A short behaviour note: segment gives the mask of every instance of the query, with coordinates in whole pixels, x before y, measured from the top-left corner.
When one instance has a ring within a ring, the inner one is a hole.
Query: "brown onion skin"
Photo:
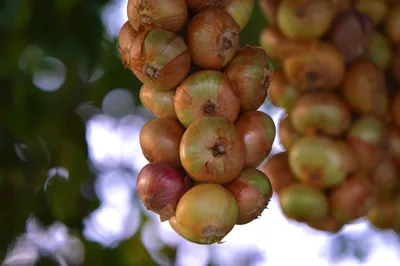
[[[265,162],[262,168],[263,172],[268,178],[274,191],[279,194],[285,189],[296,182],[295,178],[293,174],[290,169],[288,161],[288,152],[282,152],[273,155],[267,162]]]
[[[193,62],[204,69],[217,70],[226,66],[233,57],[239,46],[239,35],[240,29],[238,25],[231,16],[224,11],[217,8],[209,8],[197,14],[189,23],[185,36],[186,42],[191,54]]]
[[[185,0],[145,0],[147,1],[139,0],[129,0],[127,6],[127,13],[129,21],[133,28],[138,31],[142,31],[154,27],[160,27],[173,32],[178,32],[183,28],[188,18],[188,8]]]
[[[383,151],[377,163],[373,169],[370,174],[371,181],[374,186],[379,197],[386,198],[390,197],[395,194],[396,190],[399,186],[400,182],[400,178],[398,170],[395,164],[391,159],[389,154]]]
[[[176,218],[175,216],[173,217],[168,220],[171,227],[178,235],[184,238],[184,237],[180,232],[177,226]]]
[[[181,123],[186,127],[187,127],[199,118],[206,116],[219,116],[227,119],[234,123],[239,115],[240,109],[240,101],[238,97],[235,93],[233,85],[228,78],[219,71],[211,70],[202,70],[194,73],[187,77],[180,85],[177,89],[174,99],[174,105],[177,116]]]
[[[185,129],[178,121],[167,118],[156,118],[147,122],[141,129],[139,138],[140,144],[144,157],[150,162],[166,162],[178,167],[181,166],[179,152],[180,142],[185,130]]]
[[[285,74],[282,70],[276,70],[271,73],[270,84],[268,90],[268,97],[271,103],[276,106],[284,109],[288,114],[295,104],[295,102],[300,98],[300,94],[289,82]]]
[[[330,34],[330,40],[337,48],[343,55],[346,62],[352,61],[363,55],[367,52],[372,40],[372,36],[374,29],[373,23],[368,16],[362,13],[355,11],[347,11],[338,16],[335,20],[332,27]]]
[[[182,196],[191,186],[191,181],[182,169],[174,167],[173,165],[166,163],[157,163],[148,164],[142,168],[137,177],[137,191],[140,198],[145,207],[149,210],[160,215],[160,220],[164,221],[168,220],[174,216],[178,202]]]
[[[209,182],[221,184],[225,184],[230,182],[239,175],[243,167],[245,160],[245,149],[242,137],[232,122],[225,118],[214,116],[205,116],[192,123],[187,129],[182,137],[180,147],[180,156],[182,165],[188,174],[197,182]]]
[[[395,94],[394,99],[392,105],[392,117],[395,124],[399,127],[400,127],[400,90],[396,90],[398,91]]]
[[[205,9],[213,7],[216,8],[220,8],[233,1],[231,0],[187,0],[187,4],[190,10],[197,12],[201,11]]]
[[[284,0],[280,2],[277,12],[277,25],[282,33],[289,38],[294,39],[314,39],[322,37],[329,29],[332,20],[336,12],[331,0],[304,0],[300,1]]]
[[[341,84],[345,74],[345,65],[343,57],[333,45],[327,42],[320,42],[309,45],[307,50],[289,57],[283,61],[283,69],[290,83],[301,92],[312,90],[318,90],[331,91],[337,88]]]
[[[263,161],[270,153],[272,149],[272,146],[276,136],[276,128],[274,123],[271,117],[267,114],[260,111],[251,111],[240,114],[235,124],[236,128],[243,140],[245,148],[245,159],[244,168],[255,168],[259,166]]]
[[[391,69],[391,73],[396,80],[400,83],[400,45],[398,45],[394,53],[392,58]]]
[[[270,81],[270,69],[268,63],[268,58],[265,53],[261,48],[252,46],[246,46],[246,47],[239,49],[235,55],[226,67],[224,72],[234,86],[231,86],[240,100],[240,111],[243,112],[257,110],[264,102],[267,96],[267,93]]]
[[[276,25],[276,16],[280,2],[280,0],[260,0],[259,3],[260,9],[261,7],[262,12],[268,23],[268,25],[272,26]]]
[[[209,183],[210,184],[200,184],[190,189],[183,195],[178,204],[175,217],[178,231],[189,241],[199,244],[206,244],[221,243],[222,240],[234,227],[238,217],[238,207],[235,199],[231,193],[221,185]]]
[[[347,134],[347,141],[356,156],[357,160],[358,160],[360,169],[370,171],[376,164],[379,158],[382,145],[384,144],[386,133],[386,129],[384,123],[380,120],[372,116],[362,116],[353,122],[353,123]]]
[[[287,150],[289,150],[294,143],[299,139],[300,139],[302,135],[295,130],[292,125],[290,121],[290,117],[286,115],[286,117],[280,120],[279,122],[278,129],[278,133],[281,145]]]
[[[248,168],[243,170],[235,180],[225,186],[233,195],[238,205],[238,216],[236,224],[243,225],[251,222],[261,216],[262,213],[267,206],[273,194],[271,184],[267,176],[262,172],[256,169]]]
[[[385,78],[382,72],[378,68],[378,67],[368,60],[362,59],[352,63],[349,67],[344,80],[342,90],[342,94],[349,107],[354,111],[361,114],[372,115],[376,115],[383,118],[387,113],[388,107],[388,95],[385,89]]]
[[[332,214],[334,219],[342,223],[346,223],[350,222],[367,214],[368,210],[375,199],[375,192],[374,187],[367,177],[363,174],[359,173],[351,177],[343,182],[337,187],[333,190],[330,196],[332,210]]]
[[[129,22],[128,20],[121,28],[119,33],[118,40],[118,49],[122,62],[122,63],[125,67],[129,65],[129,52],[132,44],[136,37],[137,37],[138,33],[137,31],[133,29]]]
[[[182,82],[189,72],[191,64],[191,58],[190,53],[185,43],[179,36],[174,33],[161,28],[153,28],[139,34],[132,44],[130,51],[130,60],[129,67],[139,80],[145,84],[161,90],[174,89]]]
[[[331,136],[339,136],[346,132],[350,125],[352,117],[351,116],[351,112],[345,103],[339,97],[332,93],[326,92],[311,92],[298,99],[290,113],[290,120],[293,127],[296,131],[302,134],[311,135],[321,133]]]
[[[344,224],[337,221],[329,214],[322,218],[314,221],[309,221],[305,223],[310,227],[314,229],[331,233],[336,233],[340,231],[343,227]]]
[[[250,19],[254,9],[255,3],[254,5],[254,0],[232,0],[221,8],[227,13],[233,18],[240,28],[240,30],[243,30],[248,23]]]
[[[306,48],[314,41],[295,40],[289,39],[281,33],[277,27],[271,26],[267,26],[260,34],[260,44],[266,52],[269,57],[279,60],[283,60],[290,56],[298,54],[308,49]]]
[[[400,33],[399,29],[400,21],[400,5],[397,5],[390,9],[388,12],[385,23],[385,32],[388,37],[392,43],[397,45],[400,44]]]
[[[389,153],[392,159],[396,164],[399,168],[400,166],[400,127],[391,126],[388,128],[387,139],[387,143],[386,145],[388,148]]]
[[[174,102],[175,90],[165,90],[167,91],[158,90],[150,86],[143,84],[140,90],[139,95],[140,100],[144,107],[150,111],[153,115],[159,118],[169,118],[177,120],[178,119],[175,110],[174,106]]]
[[[399,214],[398,207],[400,203],[400,199],[398,196],[393,199],[381,199],[374,202],[368,212],[367,216],[370,222],[375,228],[382,229],[394,229],[400,227],[400,219]]]

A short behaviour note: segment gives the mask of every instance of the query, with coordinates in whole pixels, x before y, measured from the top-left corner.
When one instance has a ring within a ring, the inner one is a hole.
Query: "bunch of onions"
[[[122,62],[125,67],[128,66],[129,62],[129,52],[132,44],[136,37],[137,37],[138,33],[137,31],[133,29],[129,22],[127,20],[121,28],[119,33],[118,40],[118,49]]]
[[[185,38],[192,57],[193,62],[199,66],[206,69],[219,69],[228,64],[233,57],[239,46],[239,36],[240,28],[233,18],[224,11],[217,8],[209,8],[197,14],[190,22],[187,29]]]
[[[184,171],[173,166],[170,163],[151,163],[142,168],[137,177],[137,188],[138,194],[145,207],[149,210],[159,214],[161,222],[168,220],[174,216],[177,204],[182,196],[191,186],[190,178],[185,175]]]
[[[161,28],[153,28],[140,33],[131,45],[129,60],[129,67],[140,81],[156,89],[164,90],[173,89],[179,85],[187,75],[190,69],[191,61],[190,53],[184,41],[179,36],[172,32]]]
[[[179,32],[184,26],[188,18],[188,8],[185,0],[128,0],[127,11],[129,21],[133,28],[138,31],[142,31],[151,28],[155,26],[160,27],[173,32]]]

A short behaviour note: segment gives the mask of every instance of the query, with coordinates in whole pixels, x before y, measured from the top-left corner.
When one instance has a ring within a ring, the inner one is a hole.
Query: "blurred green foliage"
[[[75,111],[80,102],[91,101],[96,106],[100,106],[103,97],[113,88],[129,88],[139,102],[138,95],[141,84],[131,73],[122,66],[116,51],[116,40],[108,37],[101,19],[101,12],[110,0],[2,0],[0,4],[0,59],[0,183],[0,261],[4,258],[7,248],[19,234],[25,231],[25,221],[32,213],[46,225],[59,220],[77,232],[82,232],[82,219],[99,205],[99,202],[89,202],[81,196],[80,188],[82,181],[95,179],[94,175],[89,170],[87,163],[88,156],[85,135],[85,125]],[[138,232],[134,237],[123,243],[118,249],[103,249],[99,244],[84,242],[86,249],[86,265],[156,265],[142,244]],[[41,62],[43,56],[54,57],[61,61],[66,69],[66,79],[61,88],[52,92],[46,92],[34,86],[32,76],[35,71],[48,67]],[[257,45],[259,33],[266,23],[257,6],[247,28],[241,33],[241,44]],[[50,184],[47,191],[43,189],[48,169],[59,166],[65,167],[73,177],[67,181]],[[94,82],[89,82],[89,78],[98,69],[105,71],[102,77]],[[19,146],[20,158],[15,151],[15,146],[22,143],[27,146]],[[21,57],[25,52],[25,65],[21,68]],[[168,249],[167,253],[173,257],[176,251]],[[32,48],[26,51],[27,46]]]

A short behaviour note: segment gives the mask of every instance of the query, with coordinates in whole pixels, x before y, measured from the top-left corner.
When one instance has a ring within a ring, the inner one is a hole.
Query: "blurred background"
[[[248,266],[262,265],[267,266],[302,265],[314,266],[345,265],[400,265],[400,237],[394,233],[378,231],[361,219],[347,226],[337,234],[323,233],[284,218],[274,197],[268,208],[259,219],[249,224],[235,227],[222,245],[203,246],[190,243],[182,239],[172,230],[167,222],[161,223],[157,217],[144,209],[135,192],[136,175],[147,162],[141,153],[138,138],[141,126],[153,116],[141,106],[138,96],[141,83],[121,64],[117,49],[116,37],[126,19],[126,0],[0,0],[0,222],[0,263],[9,266],[48,265],[129,266],[133,265]],[[257,5],[250,22],[241,35],[241,44],[258,45],[259,33],[267,24]],[[284,113],[266,102],[261,109],[278,121]],[[276,139],[273,153],[283,150]]]

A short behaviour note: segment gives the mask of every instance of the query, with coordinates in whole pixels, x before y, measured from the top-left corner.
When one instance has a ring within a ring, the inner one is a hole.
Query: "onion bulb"
[[[184,134],[185,129],[178,121],[167,118],[156,118],[147,122],[141,129],[139,138],[142,151],[145,158],[150,162],[163,162],[170,163],[178,167],[180,166],[179,148],[182,135]]]
[[[130,50],[130,62],[129,67],[141,82],[156,89],[165,90],[176,88],[183,80],[187,75],[190,69],[191,61],[190,53],[184,41],[179,36],[172,32],[161,28],[154,28],[141,33],[138,36],[134,41]]]
[[[246,47],[239,49],[233,58],[225,68],[225,73],[234,86],[233,87],[240,100],[240,111],[244,112],[258,109],[264,102],[267,96],[267,93],[270,81],[270,69],[268,63],[268,59],[263,49],[258,47],[246,46]]]
[[[177,117],[174,106],[174,102],[175,90],[159,90],[152,87],[144,84],[140,90],[139,96],[140,100],[144,107],[150,111],[154,116],[161,118],[168,118],[177,119]]]
[[[157,26],[173,32],[178,32],[183,28],[188,18],[188,8],[185,0],[129,0],[127,6],[127,14],[130,23],[135,30],[140,31]]]
[[[240,29],[238,25],[231,16],[222,10],[215,8],[209,8],[195,15],[189,23],[186,33],[186,41],[192,57],[193,62],[199,66],[206,69],[220,69],[229,63],[239,46],[239,35]]]
[[[227,183],[231,181],[240,174],[244,164],[244,160],[245,150],[242,138],[232,122],[225,118],[214,116],[205,116],[192,123],[186,130],[181,140],[180,149],[180,156],[182,165],[188,174],[197,182],[211,182],[221,184]]]
[[[206,244],[221,243],[222,239],[232,230],[237,220],[238,214],[238,207],[235,199],[229,191],[222,186],[217,184],[200,184],[188,190],[182,197],[178,204],[176,211],[176,219],[177,231],[189,241],[200,244]]]
[[[186,176],[183,170],[175,167],[167,163],[150,163],[142,168],[137,177],[137,189],[139,197],[146,208],[151,211],[160,215],[160,220],[164,221],[168,220],[175,215],[175,212],[178,202],[182,196],[191,186],[190,178]]]
[[[136,30],[133,29],[129,22],[128,20],[121,28],[119,33],[118,40],[118,49],[122,62],[124,66],[128,66],[129,62],[129,52],[132,44],[138,34]]]
[[[231,0],[228,4],[222,7],[222,9],[230,15],[240,27],[240,31],[241,29],[242,31],[247,24],[253,12],[254,6],[254,0]]]
[[[214,7],[219,8],[217,7],[222,7],[231,2],[233,0],[187,0],[187,3],[190,10],[197,12],[201,11],[208,8]]]
[[[268,178],[271,184],[272,188],[275,192],[279,193],[288,187],[296,182],[295,177],[290,168],[288,160],[288,152],[283,152],[272,155],[262,167],[264,173]]]
[[[210,70],[205,70],[196,72],[185,79],[177,89],[174,100],[175,110],[178,118],[183,125],[187,127],[196,120],[204,116],[218,116],[226,118],[233,122],[236,120],[240,110],[240,103],[239,99],[233,90],[234,88],[228,78],[218,71]]]
[[[275,139],[276,133],[276,128],[274,122],[271,117],[267,114],[260,111],[249,111],[241,114],[235,124],[236,128],[243,140],[245,147],[245,162],[244,167],[248,167],[255,168],[259,166],[262,162],[270,153],[272,149],[272,145]]]
[[[232,193],[238,204],[238,218],[236,224],[246,224],[261,216],[262,212],[268,205],[273,193],[270,181],[262,172],[256,169],[250,168],[243,170],[237,178],[225,187]]]

